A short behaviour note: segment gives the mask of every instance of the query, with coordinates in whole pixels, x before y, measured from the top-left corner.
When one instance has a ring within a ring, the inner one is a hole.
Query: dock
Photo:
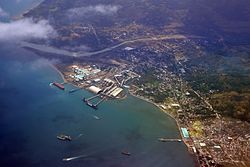
[[[83,97],[83,99],[82,99],[85,104],[92,108],[96,110],[98,109],[98,105],[102,103],[102,102],[107,98],[100,95],[102,94],[98,94],[96,95],[95,95],[91,97],[87,98]],[[98,98],[98,97],[102,98],[95,104],[90,101],[96,98]]]
[[[158,138],[158,141],[163,142],[182,142],[182,139],[177,139],[163,138]]]

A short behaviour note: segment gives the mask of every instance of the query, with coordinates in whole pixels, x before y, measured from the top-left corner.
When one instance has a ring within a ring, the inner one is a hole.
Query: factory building
[[[102,71],[99,69],[89,67],[81,68],[77,67],[79,66],[73,65],[72,68],[75,74],[73,77],[75,80],[76,81],[81,81],[85,79],[86,78],[91,75],[95,75],[100,72]]]
[[[115,97],[119,95],[123,90],[122,88],[116,88],[111,94],[111,96]]]
[[[103,90],[95,86],[91,86],[87,89],[93,93],[98,94]]]

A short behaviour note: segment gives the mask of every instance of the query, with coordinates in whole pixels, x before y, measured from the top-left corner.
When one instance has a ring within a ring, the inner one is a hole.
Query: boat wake
[[[79,137],[83,136],[83,134],[79,134],[75,139],[75,140],[81,138]]]
[[[82,155],[78,156],[66,158],[63,158],[63,161],[70,161],[75,160],[81,158],[87,157],[87,155]]]
[[[98,120],[102,119],[101,118],[95,115],[92,115],[94,119]]]

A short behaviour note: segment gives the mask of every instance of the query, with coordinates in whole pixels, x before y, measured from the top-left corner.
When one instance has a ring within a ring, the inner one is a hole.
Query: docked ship
[[[62,90],[66,90],[65,89],[64,85],[61,84],[57,82],[53,82],[52,84]]]
[[[92,108],[96,110],[98,109],[97,105],[93,104],[90,102],[84,97],[83,96],[82,101],[85,103],[87,103],[85,104]]]
[[[93,104],[88,101],[85,103],[92,108],[96,110],[98,109],[96,105]]]

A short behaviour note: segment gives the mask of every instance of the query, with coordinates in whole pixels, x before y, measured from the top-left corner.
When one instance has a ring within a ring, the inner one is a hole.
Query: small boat
[[[60,140],[67,141],[71,141],[72,140],[71,136],[62,134],[61,134],[57,136],[57,139]]]
[[[72,159],[68,158],[63,158],[62,161],[70,161]]]
[[[82,155],[73,157],[63,158],[62,161],[70,161],[75,160],[81,158],[88,157],[85,155]]]
[[[121,154],[128,156],[132,155],[131,154],[130,152],[126,151],[122,151]]]

